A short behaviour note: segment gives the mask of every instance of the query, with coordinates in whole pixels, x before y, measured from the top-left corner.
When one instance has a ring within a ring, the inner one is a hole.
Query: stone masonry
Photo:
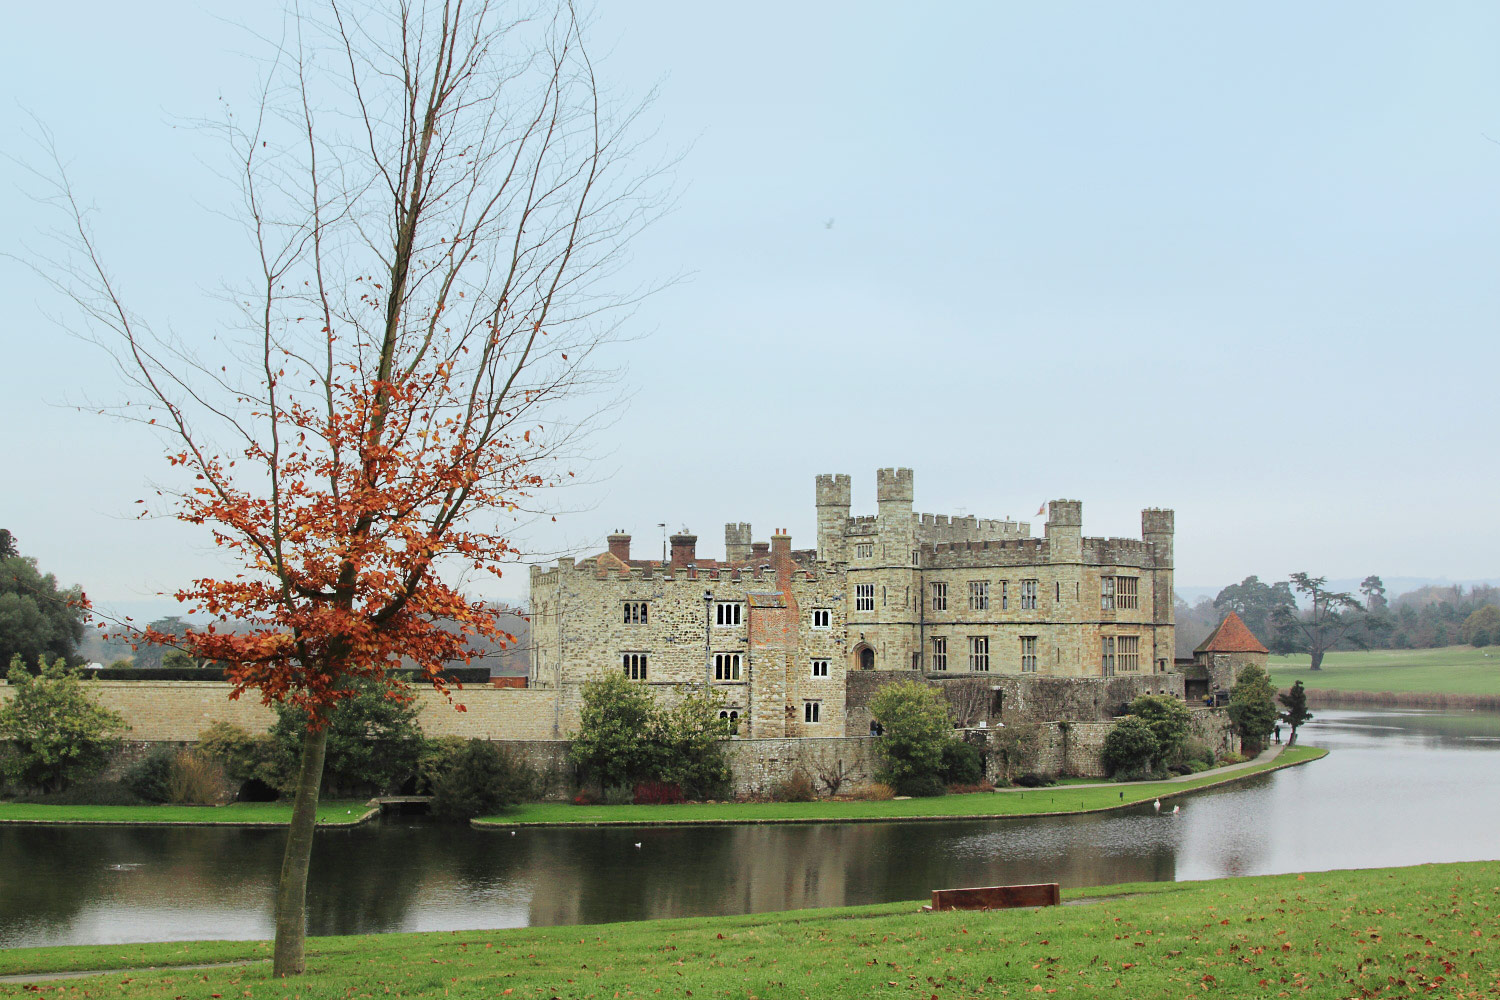
[[[1089,720],[1123,703],[1098,683],[1129,678],[1123,689],[1183,695],[1173,660],[1173,511],[1145,509],[1140,539],[1084,537],[1080,501],[1052,500],[1043,538],[1032,538],[1029,524],[1010,520],[914,513],[914,476],[908,468],[877,470],[877,513],[852,517],[848,475],[818,475],[815,484],[817,549],[793,551],[789,534],[777,530],[769,543],[753,541],[750,523],[726,523],[724,559],[702,557],[694,534],[672,535],[670,559],[633,559],[627,532],[611,534],[606,553],[532,569],[533,690],[554,691],[552,735],[560,738],[575,728],[582,683],[612,670],[667,693],[706,683],[721,693],[742,737],[760,738],[865,736],[869,721],[849,708],[846,682],[864,671],[890,676],[989,680],[995,692],[993,719],[1017,716],[1042,678],[1085,682],[1073,696],[1029,699],[1040,705],[1073,705]]]

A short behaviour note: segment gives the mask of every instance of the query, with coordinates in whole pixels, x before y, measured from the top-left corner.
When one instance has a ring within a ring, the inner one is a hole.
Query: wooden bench
[[[983,910],[1060,905],[1060,885],[1056,883],[933,890],[931,905],[922,907],[925,911],[962,910]]]

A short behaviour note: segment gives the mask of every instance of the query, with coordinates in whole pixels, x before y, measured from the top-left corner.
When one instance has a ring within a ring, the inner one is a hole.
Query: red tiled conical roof
[[[1231,611],[1205,640],[1195,649],[1195,653],[1210,652],[1224,653],[1237,652],[1247,652],[1268,653],[1268,649],[1252,633],[1235,612]]]

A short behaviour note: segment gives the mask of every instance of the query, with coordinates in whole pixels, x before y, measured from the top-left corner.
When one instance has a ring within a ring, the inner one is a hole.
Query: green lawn
[[[1286,688],[1300,678],[1308,688],[1343,690],[1440,693],[1446,694],[1500,695],[1500,646],[1482,651],[1466,646],[1451,646],[1437,649],[1411,650],[1384,650],[1365,652],[1337,652],[1326,655],[1321,671],[1312,672],[1308,656],[1270,657],[1269,662],[1272,679],[1279,688]]]
[[[1067,786],[1029,790],[1020,789],[897,801],[848,802],[823,800],[804,803],[719,803],[715,804],[584,806],[556,802],[524,804],[504,813],[477,821],[478,825],[506,828],[522,824],[621,824],[801,822],[917,819],[956,816],[973,817],[1092,811],[1162,798],[1322,757],[1326,750],[1300,746],[1288,749],[1273,762],[1230,772],[1209,771],[1184,782],[1155,782],[1088,787]]]
[[[220,807],[173,806],[169,805],[117,806],[52,805],[0,801],[0,822],[107,823],[138,824],[168,823],[259,824],[286,824],[291,821],[292,802],[236,803]],[[335,825],[356,823],[368,810],[365,800],[331,800],[319,803],[317,814],[319,824]]]
[[[1495,996],[1500,986],[1500,862],[1271,876],[1070,891],[1065,896],[1095,898],[1085,905],[989,912],[920,913],[917,901],[868,907],[588,926],[312,939],[306,977],[273,981],[268,964],[198,971],[161,970],[40,984],[41,992],[148,1000],[362,997],[656,998],[993,997],[1056,993],[1137,998],[1314,996]],[[74,968],[129,968],[141,963],[186,963],[265,957],[264,942],[16,950],[0,953],[0,974]],[[38,987],[0,983],[0,996],[34,995]]]

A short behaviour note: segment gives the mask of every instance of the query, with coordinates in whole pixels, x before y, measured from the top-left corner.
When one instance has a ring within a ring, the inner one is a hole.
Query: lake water
[[[1324,711],[1304,730],[1303,741],[1333,750],[1324,760],[1183,798],[1181,815],[1156,814],[1149,805],[1098,816],[928,823],[832,824],[800,826],[480,831],[399,818],[318,836],[309,895],[309,932],[316,935],[568,924],[860,904],[922,898],[934,887],[1052,881],[1072,886],[1500,858],[1500,715],[1476,712]],[[269,937],[273,931],[271,902],[284,834],[267,830],[0,827],[0,946]]]

